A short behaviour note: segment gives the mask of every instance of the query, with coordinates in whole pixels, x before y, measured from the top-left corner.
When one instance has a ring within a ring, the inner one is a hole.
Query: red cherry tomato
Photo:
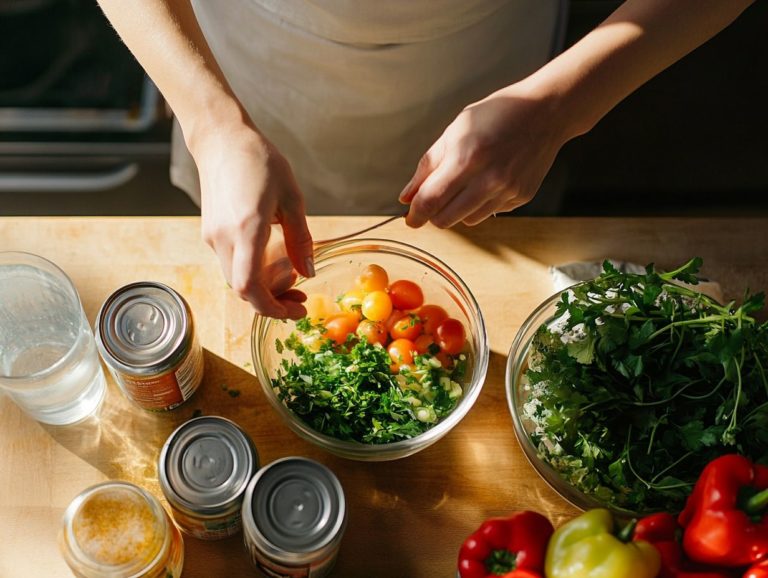
[[[454,360],[452,356],[445,352],[446,351],[440,350],[435,356],[441,363],[441,367],[447,370],[452,369],[454,364]]]
[[[370,344],[380,343],[384,347],[388,339],[388,334],[382,322],[376,322],[365,319],[359,323],[356,332],[360,338],[363,338]]]
[[[425,333],[433,335],[438,325],[448,318],[448,313],[440,306],[427,304],[417,310],[417,314],[422,321]]]
[[[375,264],[370,264],[365,267],[357,278],[356,283],[357,287],[365,293],[376,291],[385,291],[389,282],[388,274],[384,268]]]
[[[415,347],[418,354],[423,355],[429,353],[430,347],[434,345],[434,340],[432,336],[428,334],[422,334],[415,339],[414,342]]]
[[[397,371],[401,365],[409,365],[413,363],[413,353],[415,350],[415,344],[410,340],[402,338],[404,339],[397,339],[391,342],[388,347],[388,352],[393,363],[392,365],[393,371]]]
[[[409,314],[403,316],[394,323],[390,331],[390,334],[394,340],[403,338],[413,341],[422,334],[423,328],[422,321],[415,315]]]
[[[397,309],[393,309],[393,310],[388,318],[385,322],[385,326],[388,332],[391,332],[394,325],[401,318],[407,314]]]
[[[423,293],[420,287],[414,282],[407,280],[399,280],[392,283],[389,287],[389,292],[393,305],[396,309],[407,310],[412,310],[421,306],[424,301]]]
[[[355,314],[347,313],[338,313],[329,317],[323,324],[326,330],[323,336],[331,340],[340,345],[344,344],[349,334],[354,334],[358,326],[358,320]]]
[[[466,338],[466,334],[463,326],[461,322],[452,318],[448,318],[436,327],[434,335],[436,342],[443,351],[451,355],[456,355],[462,351]]]

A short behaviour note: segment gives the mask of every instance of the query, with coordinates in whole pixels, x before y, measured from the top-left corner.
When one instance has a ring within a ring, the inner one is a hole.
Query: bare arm
[[[564,142],[588,131],[620,101],[644,83],[729,25],[754,0],[627,0],[604,22],[569,49],[522,81],[502,89],[465,109],[423,157],[411,181],[401,193],[401,201],[411,204],[407,223],[418,228],[429,220],[441,228],[462,222],[473,226],[496,212],[513,210],[532,199]]]
[[[302,297],[291,291],[277,299],[271,294],[286,289],[269,283],[281,274],[270,268],[264,257],[272,222],[279,222],[283,228],[288,255],[296,270],[307,277],[312,275],[312,240],[306,224],[303,199],[287,162],[275,148],[257,129],[228,84],[200,28],[189,0],[98,0],[104,12],[122,38],[166,98],[178,119],[186,142],[196,162],[201,182],[203,236],[219,256],[225,277],[239,295],[252,303],[260,313],[276,317],[300,317],[305,309],[297,302]]]

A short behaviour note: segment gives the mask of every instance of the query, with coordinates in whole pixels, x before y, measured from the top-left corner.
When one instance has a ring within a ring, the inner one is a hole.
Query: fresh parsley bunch
[[[553,319],[540,327],[531,342],[524,382],[529,394],[523,413],[536,425],[531,437],[541,458],[553,466],[572,485],[600,501],[629,511],[679,510],[705,464],[724,453],[737,452],[764,463],[768,462],[768,323],[759,323],[753,315],[764,307],[764,294],[746,296],[742,304],[721,304],[683,284],[696,284],[702,260],[698,257],[670,273],[659,273],[649,264],[644,275],[620,272],[606,261],[598,278],[577,285],[562,294]]]

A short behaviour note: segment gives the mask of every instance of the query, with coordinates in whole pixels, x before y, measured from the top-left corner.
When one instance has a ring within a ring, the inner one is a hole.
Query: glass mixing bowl
[[[553,322],[557,304],[563,292],[558,292],[547,299],[534,310],[521,326],[512,344],[507,360],[505,382],[508,405],[513,419],[514,427],[519,443],[527,459],[542,478],[562,497],[576,507],[585,510],[596,508],[607,508],[621,517],[630,516],[635,513],[621,508],[613,504],[604,502],[577,489],[564,479],[555,468],[541,458],[531,438],[536,426],[524,413],[523,407],[528,400],[529,392],[526,388],[525,372],[528,368],[528,359],[531,342],[539,327]]]
[[[426,302],[440,305],[453,317],[462,321],[466,329],[469,346],[469,368],[462,384],[464,391],[462,398],[450,414],[430,429],[410,439],[381,444],[369,444],[340,440],[320,433],[310,427],[280,401],[272,388],[272,380],[284,355],[278,354],[275,347],[275,339],[284,340],[294,329],[294,322],[283,322],[257,315],[254,319],[251,338],[254,367],[268,401],[294,432],[304,439],[342,457],[359,460],[376,461],[399,459],[413,454],[433,444],[459,423],[476,401],[484,382],[488,364],[489,352],[484,321],[475,298],[460,277],[440,260],[426,252],[404,243],[380,239],[356,239],[323,246],[315,255],[316,276],[308,279],[302,278],[294,286],[308,294],[319,293],[336,296],[350,289],[356,277],[367,264],[377,264],[388,270],[390,280],[409,279],[422,286]]]

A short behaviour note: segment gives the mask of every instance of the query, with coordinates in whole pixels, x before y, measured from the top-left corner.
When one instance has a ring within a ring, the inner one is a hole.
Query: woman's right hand
[[[302,304],[306,297],[299,291],[290,288],[295,280],[297,272],[307,277],[314,276],[312,239],[306,222],[304,201],[288,162],[274,146],[252,126],[244,124],[231,129],[213,127],[202,135],[196,134],[190,148],[198,168],[202,198],[202,236],[218,255],[226,281],[241,298],[250,302],[258,313],[269,317],[298,319],[307,312]],[[273,223],[281,226],[284,239],[270,239],[270,234],[280,233]]]

